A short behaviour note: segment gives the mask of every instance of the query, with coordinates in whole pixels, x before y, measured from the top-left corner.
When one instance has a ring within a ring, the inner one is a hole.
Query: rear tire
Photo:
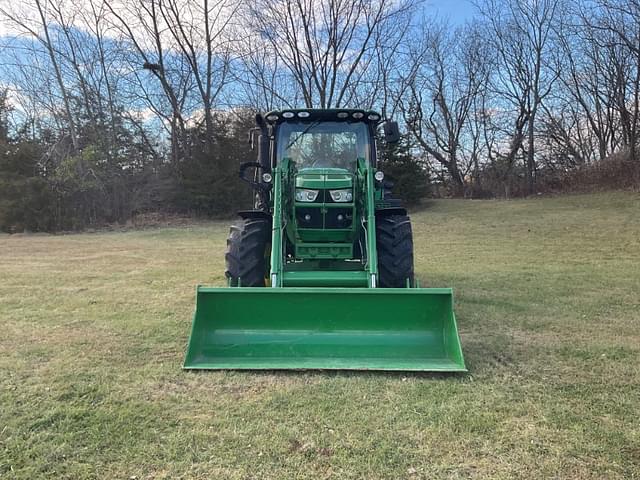
[[[247,218],[231,227],[229,236],[227,240],[227,250],[225,255],[226,267],[225,275],[230,281],[230,286],[236,286],[240,283],[241,287],[264,287],[268,270],[270,237],[271,231],[271,220],[264,218]]]
[[[403,288],[407,286],[407,279],[409,279],[410,285],[414,285],[413,245],[411,224],[408,215],[391,215],[376,218],[376,231],[379,281],[379,286],[383,288]]]

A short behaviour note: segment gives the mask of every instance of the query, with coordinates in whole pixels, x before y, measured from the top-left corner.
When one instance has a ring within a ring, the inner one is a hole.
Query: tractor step
[[[219,288],[199,287],[192,331],[184,365],[184,369],[334,369],[432,371],[466,371],[452,306],[452,293],[450,289],[290,288]]]
[[[323,271],[317,270],[315,271],[285,271],[282,275],[282,283],[284,287],[357,287],[368,287],[368,272],[364,271]]]

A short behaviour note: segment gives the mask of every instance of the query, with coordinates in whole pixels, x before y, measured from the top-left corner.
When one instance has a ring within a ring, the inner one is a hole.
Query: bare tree
[[[616,104],[619,116],[623,145],[630,151],[633,161],[637,158],[640,128],[640,0],[600,0],[599,5],[602,10],[600,24],[595,27],[606,29],[613,37],[612,42],[607,46],[611,49],[619,50],[621,55],[618,62],[614,63],[616,81]],[[594,23],[585,17],[585,23],[592,27]]]
[[[72,112],[70,96],[68,89],[63,77],[62,68],[59,54],[51,34],[51,23],[50,10],[55,9],[55,4],[49,0],[33,0],[29,2],[11,3],[5,7],[0,4],[0,14],[17,28],[30,36],[44,48],[49,58],[55,81],[59,90],[63,103],[65,120],[74,150],[79,150],[79,145],[75,122]]]
[[[231,78],[230,74],[232,53],[231,42],[226,32],[239,7],[239,3],[226,0],[216,2],[211,0],[192,1],[185,3],[179,0],[165,0],[158,3],[160,12],[174,43],[187,63],[194,81],[203,113],[206,135],[206,149],[210,150],[214,134],[213,110],[222,91]]]
[[[245,36],[237,50],[238,58],[237,67],[233,73],[234,81],[239,87],[232,95],[235,104],[248,106],[259,111],[269,111],[282,108],[295,108],[302,99],[300,91],[287,72],[279,58],[273,54],[268,44],[250,36]]]
[[[617,56],[615,50],[604,48],[604,32],[590,27],[582,22],[585,12],[571,18],[564,24],[558,25],[559,48],[556,54],[560,82],[553,93],[549,107],[545,108],[545,130],[558,145],[568,150],[580,151],[580,162],[606,158],[616,147],[615,142],[617,126],[614,101],[615,80],[610,77],[611,69],[612,55]]]
[[[476,3],[486,23],[486,41],[496,53],[496,69],[492,83],[495,93],[503,102],[503,108],[512,110],[512,132],[506,157],[508,165],[512,166],[519,150],[525,149],[525,183],[527,193],[532,193],[535,186],[535,142],[537,117],[544,100],[551,92],[557,78],[556,69],[549,65],[550,51],[553,46],[552,36],[554,23],[562,12],[560,0],[488,0]]]
[[[193,80],[190,68],[184,57],[174,55],[171,49],[171,35],[167,30],[162,16],[160,0],[130,0],[115,7],[113,2],[106,0],[105,4],[113,18],[113,27],[121,34],[121,40],[134,50],[125,52],[130,69],[130,77],[134,83],[135,96],[146,102],[149,108],[170,126],[171,152],[173,163],[178,163],[184,154],[184,149],[188,145],[184,110],[188,95],[193,87]],[[156,86],[148,81],[148,75],[155,77],[161,86],[162,97],[158,99]],[[169,103],[170,113],[166,113],[162,99]],[[143,66],[149,73],[142,75],[139,71]]]
[[[351,105],[363,101],[363,89],[377,90],[378,82],[366,82],[372,70],[378,68],[376,47],[391,29],[400,32],[407,29],[408,12],[414,5],[409,1],[393,2],[389,0],[330,0],[325,2],[316,0],[258,0],[249,5],[246,21],[255,39],[262,39],[279,64],[284,67],[299,90],[306,107],[330,108]]]
[[[400,102],[400,109],[408,129],[422,149],[446,169],[452,182],[454,195],[464,194],[465,177],[477,160],[477,137],[473,136],[470,123],[474,110],[475,101],[481,89],[486,86],[487,72],[482,46],[478,34],[470,28],[452,29],[447,23],[438,25],[427,24],[423,25],[420,40],[413,42],[413,68],[409,69],[411,75],[407,82],[407,90]]]

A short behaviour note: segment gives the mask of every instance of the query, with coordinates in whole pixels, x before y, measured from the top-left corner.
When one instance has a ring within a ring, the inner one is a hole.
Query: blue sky
[[[425,10],[429,13],[433,12],[449,18],[454,23],[462,23],[466,20],[472,18],[475,12],[475,7],[471,4],[470,0],[426,0]]]

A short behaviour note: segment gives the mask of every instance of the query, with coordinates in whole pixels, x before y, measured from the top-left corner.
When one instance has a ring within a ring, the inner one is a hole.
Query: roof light
[[[349,113],[347,112],[339,112],[337,115],[338,118],[343,119],[348,117],[349,115]]]
[[[266,117],[267,121],[273,122],[277,121],[279,117],[278,116],[277,114],[271,114]]]
[[[364,113],[362,112],[354,112],[352,115],[354,119],[362,119],[364,117]]]
[[[294,113],[292,112],[285,112],[281,115],[285,118],[289,119],[294,117]]]
[[[310,115],[310,113],[306,111],[301,111],[303,112],[298,112],[297,116],[300,118],[308,118]]]
[[[368,120],[375,121],[376,121],[380,120],[380,116],[376,114],[372,114],[368,115]]]

